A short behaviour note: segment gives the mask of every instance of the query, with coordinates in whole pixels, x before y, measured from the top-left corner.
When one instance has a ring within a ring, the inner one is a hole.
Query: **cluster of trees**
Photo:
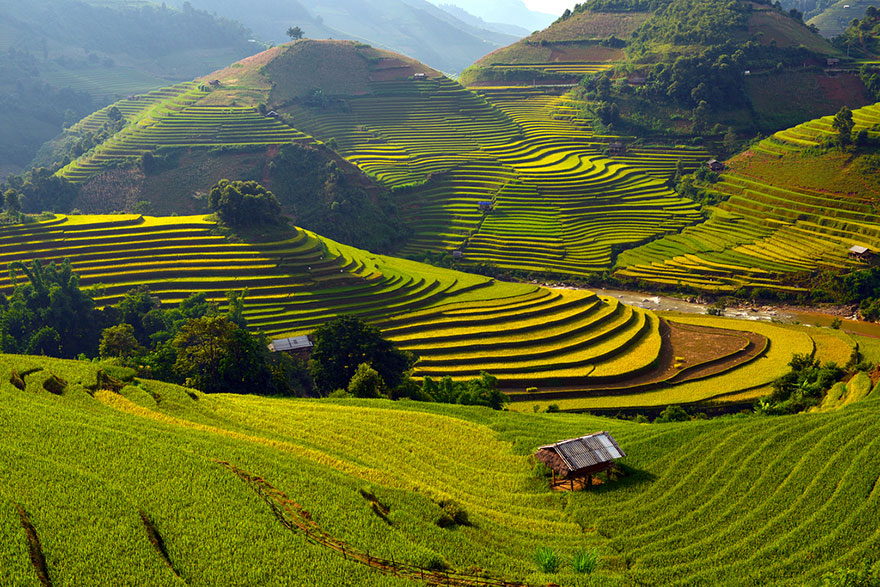
[[[843,33],[831,40],[832,44],[852,57],[872,57],[880,53],[880,9],[874,6],[868,6],[863,19],[853,19]]]
[[[269,165],[270,180],[274,191],[285,210],[291,212],[296,224],[335,240],[373,251],[386,252],[399,248],[409,234],[387,192],[378,187],[342,159],[338,163],[320,148],[291,144],[283,147]]]
[[[789,364],[790,371],[777,379],[772,384],[773,391],[770,396],[759,401],[756,406],[756,412],[770,415],[777,415],[797,413],[819,404],[827,391],[844,376],[845,371],[833,362],[822,364],[810,354],[795,354]]]
[[[255,181],[231,181],[223,178],[211,188],[209,196],[210,207],[217,215],[222,222],[231,227],[239,227],[254,226],[277,223],[281,217],[281,207],[278,200],[274,194]]]
[[[65,178],[56,176],[54,168],[37,167],[21,175],[10,175],[0,186],[0,192],[6,193],[10,190],[15,191],[19,197],[20,210],[27,213],[39,213],[45,211],[68,212],[78,193],[77,187]]]

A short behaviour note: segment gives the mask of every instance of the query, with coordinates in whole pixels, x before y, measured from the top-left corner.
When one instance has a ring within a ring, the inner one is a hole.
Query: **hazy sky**
[[[564,12],[566,8],[572,8],[578,2],[575,0],[524,0],[529,9],[546,13],[555,14],[560,14]]]

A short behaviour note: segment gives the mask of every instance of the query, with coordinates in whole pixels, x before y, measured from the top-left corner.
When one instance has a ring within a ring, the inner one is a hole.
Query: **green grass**
[[[36,584],[13,501],[26,509],[40,538],[54,584],[337,584],[340,576],[356,585],[408,585],[408,580],[372,572],[286,529],[250,485],[216,462],[224,461],[265,480],[309,512],[313,522],[354,549],[401,562],[482,570],[490,575],[533,585],[578,584],[580,574],[566,562],[597,549],[598,567],[589,578],[599,584],[726,584],[810,583],[836,568],[857,568],[878,561],[877,517],[880,512],[877,401],[872,396],[833,412],[774,418],[736,417],[653,426],[572,414],[525,414],[406,402],[283,400],[244,396],[189,394],[177,386],[144,381],[121,390],[88,392],[100,365],[46,359],[2,356],[0,386],[0,451],[5,466],[0,471],[0,555],[6,577],[23,584]],[[626,452],[627,477],[610,485],[568,495],[551,491],[533,475],[529,456],[538,446],[597,430],[609,430]],[[25,392],[7,384],[9,369],[36,366],[66,379],[69,388],[58,397],[31,385],[42,372],[26,376]],[[472,525],[445,530],[435,524],[443,500],[453,500],[467,512]],[[149,542],[137,510],[147,513],[162,537],[178,579]],[[544,573],[534,558],[539,549],[552,549],[561,560],[556,573]],[[360,492],[364,489],[390,509],[385,522]]]

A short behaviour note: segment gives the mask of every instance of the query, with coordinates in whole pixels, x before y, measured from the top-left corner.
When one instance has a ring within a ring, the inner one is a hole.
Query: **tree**
[[[299,40],[303,38],[305,32],[298,26],[293,27],[289,27],[286,32],[287,36],[288,36],[293,40]]]
[[[99,345],[99,354],[102,359],[115,358],[128,358],[132,356],[142,349],[134,333],[134,329],[131,324],[124,323],[104,329]]]
[[[360,398],[380,398],[384,383],[378,372],[367,363],[361,363],[357,368],[348,385],[348,391],[352,396]]]
[[[832,123],[832,127],[838,134],[838,144],[843,147],[851,143],[852,139],[852,131],[854,124],[852,111],[848,107],[843,106],[834,117]]]
[[[207,393],[263,393],[272,391],[272,377],[269,367],[269,352],[263,341],[231,322],[224,316],[206,316],[187,321],[170,343],[176,354],[175,371],[189,385]]]
[[[218,215],[223,222],[231,226],[241,226],[271,224],[278,222],[281,212],[280,204],[274,194],[255,181],[231,181],[223,179],[212,187],[210,194],[210,206]]]
[[[5,191],[4,196],[5,212],[10,215],[17,216],[21,211],[21,203],[20,199],[21,197],[18,191],[12,188],[10,188]]]
[[[315,340],[310,362],[310,370],[316,386],[319,392],[326,394],[338,389],[346,389],[361,363],[368,363],[380,376],[386,389],[393,389],[401,383],[405,374],[412,368],[416,359],[411,353],[399,350],[389,341],[383,338],[378,329],[353,316],[348,315],[339,317],[318,327],[313,334]]]

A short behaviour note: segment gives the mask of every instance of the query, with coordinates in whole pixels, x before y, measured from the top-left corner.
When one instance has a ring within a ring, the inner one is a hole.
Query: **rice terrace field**
[[[589,0],[543,30],[487,55],[457,76],[356,40],[313,40],[291,19],[291,40],[197,79],[178,83],[140,75],[106,91],[158,88],[117,101],[68,126],[42,153],[58,155],[55,166],[5,180],[0,218],[0,341],[0,586],[156,585],[556,587],[678,585],[880,587],[880,328],[868,321],[880,312],[880,220],[880,104],[861,106],[880,84],[870,62],[862,70],[786,5],[742,0]],[[808,78],[815,87],[789,110],[776,102],[776,87]],[[859,86],[846,129],[846,109],[821,115],[847,87]],[[804,122],[755,139],[758,118]],[[124,206],[109,214],[87,214],[89,198]],[[58,198],[54,211],[33,210],[42,190]],[[102,78],[83,76],[71,88],[100,87]],[[74,347],[93,334],[89,354]],[[199,186],[220,170],[229,178]]]

